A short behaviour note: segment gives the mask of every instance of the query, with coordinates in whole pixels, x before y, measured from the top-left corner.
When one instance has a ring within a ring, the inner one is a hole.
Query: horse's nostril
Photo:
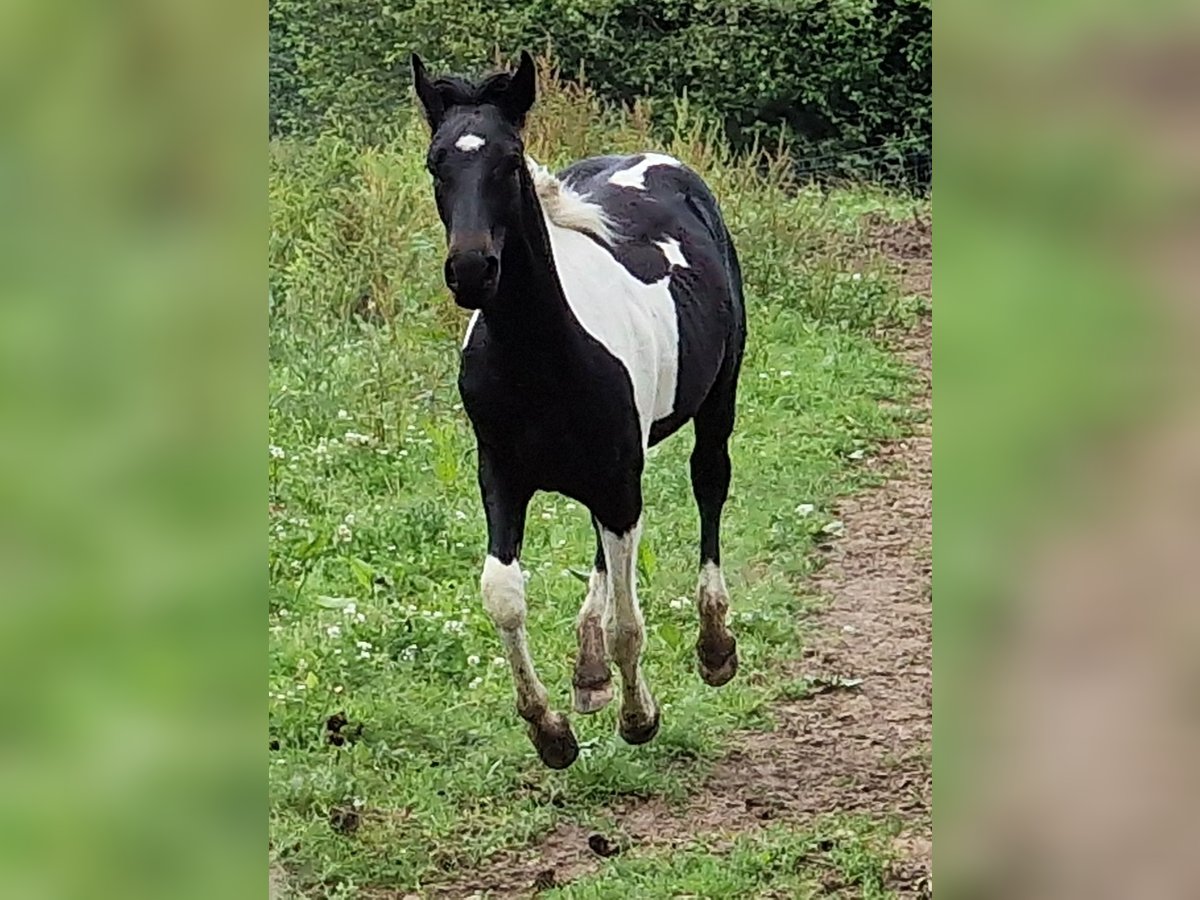
[[[447,287],[454,291],[457,287],[457,279],[453,259],[447,259],[444,266],[444,276]]]
[[[485,279],[488,283],[495,281],[498,274],[499,264],[499,259],[495,256],[487,256],[485,263]]]

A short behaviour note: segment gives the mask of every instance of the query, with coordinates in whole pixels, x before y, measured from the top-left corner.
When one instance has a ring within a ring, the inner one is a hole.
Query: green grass
[[[858,897],[868,900],[889,896],[886,884],[891,853],[889,840],[895,833],[895,827],[860,818],[829,818],[801,831],[778,826],[737,838],[730,846],[696,843],[680,851],[627,858],[620,856],[611,860],[602,872],[540,895],[547,900],[624,900],[632,895],[642,900],[669,900],[675,898],[755,898],[783,900],[833,896]]]
[[[750,337],[733,446],[734,482],[725,517],[723,552],[743,673],[720,691],[702,685],[694,664],[697,517],[687,476],[691,437],[686,431],[651,452],[644,486],[646,513],[639,591],[647,620],[646,671],[663,714],[661,734],[649,746],[628,747],[615,734],[615,706],[591,718],[572,716],[582,757],[565,773],[542,768],[516,715],[508,669],[494,664],[501,645],[477,597],[486,536],[475,481],[473,441],[453,383],[465,314],[453,307],[440,283],[442,238],[423,166],[424,131],[409,122],[388,146],[359,149],[337,138],[271,147],[269,507],[269,691],[271,852],[305,896],[353,896],[363,886],[408,890],[535,839],[561,819],[594,824],[616,797],[653,794],[679,799],[698,784],[734,729],[770,726],[771,672],[801,649],[798,622],[815,601],[796,588],[815,563],[814,540],[836,525],[830,511],[836,497],[869,483],[860,458],[879,442],[906,431],[911,376],[871,335],[912,320],[918,303],[899,296],[893,276],[852,249],[857,217],[868,208],[906,214],[905,203],[862,189],[831,194],[788,190],[775,168],[761,175],[683,128],[671,151],[701,169],[721,199],[746,272]],[[576,615],[594,546],[587,513],[562,497],[538,494],[531,507],[522,564],[528,570],[529,630],[535,661],[558,710],[568,710]],[[543,90],[549,114],[535,122],[530,148],[549,162],[640,144],[637,118],[600,120],[584,95]],[[339,711],[351,722],[342,745],[328,743],[324,722]],[[560,146],[545,129],[548,120],[565,136]]]

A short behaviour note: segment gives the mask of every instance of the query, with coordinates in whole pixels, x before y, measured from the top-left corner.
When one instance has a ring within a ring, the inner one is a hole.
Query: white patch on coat
[[[538,199],[547,218],[553,223],[565,229],[591,234],[610,244],[614,241],[613,225],[600,205],[592,202],[559,179],[544,166],[527,156],[526,161]]]
[[[579,232],[556,226],[547,216],[547,228],[560,282],[567,301],[582,327],[622,363],[632,382],[644,449],[648,446],[651,423],[669,415],[674,408],[679,366],[679,334],[675,304],[669,289],[669,275],[649,285],[635,277],[606,250]]]
[[[474,329],[482,311],[477,308],[472,314],[467,326],[461,347],[465,350],[469,342]]]
[[[671,236],[662,241],[655,242],[656,246],[662,251],[669,265],[684,268],[689,268],[689,264],[681,250],[681,245],[679,241]]]
[[[644,178],[648,169],[655,166],[681,166],[680,161],[668,155],[652,153],[648,153],[638,163],[631,167],[617,171],[609,179],[609,183],[622,187],[628,187],[640,190],[646,190]]]
[[[475,152],[486,144],[486,139],[478,135],[468,133],[461,135],[455,143],[455,147],[459,150],[465,152]]]

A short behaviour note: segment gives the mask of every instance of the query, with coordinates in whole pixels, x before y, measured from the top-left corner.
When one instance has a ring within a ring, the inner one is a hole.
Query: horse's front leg
[[[497,629],[513,676],[518,712],[528,722],[530,737],[543,762],[551,768],[560,769],[570,766],[578,756],[578,746],[566,717],[551,711],[547,692],[537,675],[530,653],[525,625],[526,615],[525,583],[518,563],[527,507],[532,494],[507,473],[495,466],[481,449],[480,482],[488,529],[488,555],[483,568],[481,583],[484,606]]]

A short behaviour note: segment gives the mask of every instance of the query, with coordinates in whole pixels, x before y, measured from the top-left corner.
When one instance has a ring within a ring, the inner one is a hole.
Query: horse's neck
[[[493,307],[484,311],[490,328],[503,339],[518,343],[531,340],[557,342],[560,346],[569,331],[572,319],[554,262],[547,224],[531,180],[523,173],[519,232],[507,235],[501,269],[501,279]]]

